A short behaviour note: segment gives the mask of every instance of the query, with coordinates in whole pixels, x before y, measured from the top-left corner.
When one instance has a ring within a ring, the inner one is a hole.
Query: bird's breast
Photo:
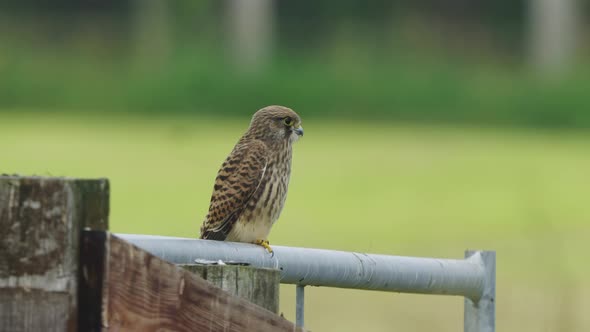
[[[260,186],[253,196],[232,230],[228,236],[228,241],[252,242],[256,240],[266,239],[273,224],[276,222],[280,215],[286,200],[290,175],[290,158],[288,162],[280,163],[269,163],[266,170]]]

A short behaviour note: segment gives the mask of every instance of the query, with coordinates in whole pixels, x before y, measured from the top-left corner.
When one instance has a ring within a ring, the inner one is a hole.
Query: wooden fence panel
[[[87,231],[82,235],[81,271],[92,271],[93,279],[88,280],[81,277],[80,307],[81,317],[100,317],[99,321],[81,321],[81,329],[89,331],[97,331],[103,328],[116,331],[271,331],[296,331],[294,324],[267,310],[226,292],[188,271],[156,257],[111,234],[103,232]]]

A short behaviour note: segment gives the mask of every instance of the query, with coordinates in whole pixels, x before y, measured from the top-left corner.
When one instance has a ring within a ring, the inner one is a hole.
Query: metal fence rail
[[[303,287],[308,285],[412,293],[458,295],[465,297],[465,332],[491,332],[495,330],[495,253],[484,251],[466,252],[467,259],[444,259],[391,256],[317,249],[273,246],[274,254],[272,256],[261,247],[248,244],[157,236],[122,234],[116,235],[161,258],[177,264],[194,264],[196,259],[204,260],[247,263],[256,267],[275,268],[281,270],[281,283],[298,285],[297,292],[297,324],[303,327]]]

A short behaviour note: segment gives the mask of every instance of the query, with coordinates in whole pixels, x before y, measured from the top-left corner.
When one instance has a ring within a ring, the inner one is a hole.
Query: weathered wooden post
[[[250,266],[234,265],[194,265],[180,265],[184,268],[200,276],[214,285],[233,295],[243,298],[274,313],[279,313],[279,296],[280,274],[279,270],[262,268],[255,268]]]
[[[0,176],[0,331],[77,331],[77,313],[78,259],[80,230],[84,228],[103,230],[108,229],[109,195],[109,184],[106,179],[84,180],[64,178],[20,177]]]

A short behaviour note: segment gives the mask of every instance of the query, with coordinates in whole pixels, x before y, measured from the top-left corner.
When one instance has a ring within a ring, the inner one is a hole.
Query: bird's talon
[[[253,243],[259,245],[263,247],[273,256],[274,256],[274,252],[270,246],[268,240],[257,240]]]

